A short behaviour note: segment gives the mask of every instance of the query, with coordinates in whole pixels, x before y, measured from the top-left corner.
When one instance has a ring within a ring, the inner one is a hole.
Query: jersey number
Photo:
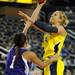
[[[15,58],[17,56],[13,56],[12,62],[10,66],[11,70],[12,69],[14,68],[14,64]]]

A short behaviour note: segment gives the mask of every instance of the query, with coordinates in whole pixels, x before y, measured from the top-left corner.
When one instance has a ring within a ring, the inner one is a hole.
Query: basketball
[[[43,0],[37,0],[39,4],[43,3],[45,1]]]

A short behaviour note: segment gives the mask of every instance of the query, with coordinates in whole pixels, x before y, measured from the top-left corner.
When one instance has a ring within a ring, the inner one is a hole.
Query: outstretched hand
[[[50,60],[53,62],[59,60],[57,59],[62,59],[62,57],[60,55],[56,54],[54,56],[50,57]]]
[[[18,11],[18,15],[25,19],[26,20],[30,19],[29,18],[28,15],[22,12],[23,11]]]
[[[32,18],[30,17],[26,14],[21,11],[18,11],[18,15],[22,17],[24,20],[24,21],[28,21],[28,20],[33,23],[34,22],[30,19]]]

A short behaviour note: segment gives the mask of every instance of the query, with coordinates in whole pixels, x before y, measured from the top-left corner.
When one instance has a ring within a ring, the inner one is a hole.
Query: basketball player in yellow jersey
[[[52,35],[47,34],[49,35],[45,34],[44,37],[44,41],[42,45],[44,48],[44,50],[45,52],[43,57],[45,61],[46,60],[50,57],[56,54],[56,53],[60,55],[61,53],[62,48],[64,43],[64,41],[66,37],[67,33],[66,32],[62,35],[55,33],[50,34]],[[52,63],[52,64],[47,66],[47,67],[44,68],[44,75],[63,75],[64,71],[64,65],[63,61],[59,59],[57,62]]]
[[[47,32],[51,32],[49,33],[45,33],[44,36],[44,43],[43,41],[42,46],[44,49],[44,57],[43,55],[44,60],[46,60],[50,57],[56,54],[60,55],[61,53],[62,48],[66,37],[67,35],[67,33],[64,27],[66,27],[68,23],[68,20],[64,12],[60,11],[55,11],[52,15],[49,22],[52,24],[52,28],[51,26],[50,28],[46,26],[48,24],[44,24],[40,22],[36,23],[36,25],[39,24],[40,25],[41,23],[41,26],[37,26]],[[63,75],[64,71],[64,65],[63,61],[59,59],[59,60],[51,64],[44,68],[44,75]]]
[[[54,26],[58,28],[58,32],[56,33],[51,33],[49,34],[45,33],[44,36],[44,43],[43,41],[42,45],[44,48],[44,50],[45,52],[43,57],[45,61],[46,60],[49,58],[47,57],[50,57],[56,54],[56,52],[59,56],[61,53],[61,52],[65,39],[67,35],[67,33],[65,29],[63,28],[67,25],[68,21],[68,20],[66,16],[63,12],[59,11],[57,11],[53,13],[50,19],[50,23]],[[44,75],[63,75],[64,71],[64,65],[63,61],[59,59],[58,61],[53,63],[54,64],[48,65],[48,66],[44,68]],[[59,30],[60,27],[61,30]]]
[[[60,55],[61,53],[62,48],[66,37],[67,35],[67,33],[64,27],[66,27],[68,23],[68,20],[64,12],[60,11],[55,11],[52,15],[49,21],[52,25],[47,25],[46,23],[38,21],[36,21],[34,25],[31,26],[33,26],[41,31],[45,33],[44,36],[44,42],[42,44],[43,49],[44,47],[44,52],[45,52],[43,57],[44,59],[45,60],[46,60],[52,56],[56,54]],[[44,75],[63,75],[64,69],[64,65],[63,61],[59,59],[59,60],[51,64],[44,68]],[[30,18],[29,19],[28,17],[26,18],[30,20]],[[32,20],[32,18],[31,21],[33,24]],[[36,13],[37,15],[37,12]]]
[[[65,39],[67,35],[67,33],[65,29],[65,28],[68,24],[69,22],[67,17],[64,12],[60,11],[55,11],[51,16],[50,20],[49,21],[52,25],[49,24],[48,26],[46,23],[39,22],[41,21],[36,21],[35,25],[37,25],[33,27],[36,27],[38,30],[38,27],[40,31],[44,32],[44,39],[42,45],[43,49],[44,47],[44,52],[43,59],[46,60],[47,60],[51,57],[56,54],[60,55],[61,54],[61,50],[62,50]],[[64,73],[64,63],[60,58],[59,60],[51,64],[44,68],[44,75],[63,75]]]

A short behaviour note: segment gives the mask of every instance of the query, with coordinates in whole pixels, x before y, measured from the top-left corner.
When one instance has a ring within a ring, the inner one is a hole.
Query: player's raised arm
[[[41,9],[46,2],[46,0],[42,3],[40,4],[38,4],[31,17],[33,23],[35,23],[35,22],[37,19],[39,15]],[[18,13],[24,20],[26,22],[25,27],[23,31],[26,35],[27,31],[30,27],[32,23],[30,21],[26,21],[28,18],[29,20],[29,17],[21,11],[18,12]]]
[[[24,20],[25,21],[29,19],[31,20],[32,18],[33,23],[34,21],[34,24],[37,19],[39,15],[41,9],[46,2],[46,0],[43,0],[44,2],[40,4],[38,3],[36,8],[35,9],[32,14],[31,19],[29,18],[27,14],[26,14],[21,11],[18,12],[18,16],[19,14]]]

